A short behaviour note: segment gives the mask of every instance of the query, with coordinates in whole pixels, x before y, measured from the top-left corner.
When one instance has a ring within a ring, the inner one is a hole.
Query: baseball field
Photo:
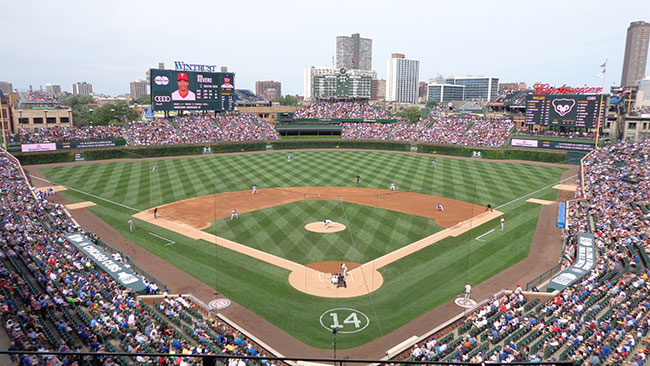
[[[86,208],[129,240],[168,262],[170,271],[181,270],[258,315],[310,346],[329,349],[332,345],[332,325],[341,327],[337,342],[339,348],[354,347],[375,340],[458,295],[467,281],[476,285],[529,256],[541,205],[525,201],[530,198],[554,201],[558,192],[552,188],[566,169],[554,166],[446,158],[431,155],[382,152],[328,150],[254,153],[154,160],[111,161],[40,168],[51,184],[68,187],[60,193],[70,202],[95,202]],[[340,260],[350,264],[349,288],[331,286],[329,273],[337,270]],[[322,223],[326,218],[345,229],[334,232],[315,232],[304,229],[307,224]],[[127,220],[135,216],[135,232],[130,232]],[[484,210],[488,202],[497,211],[491,215]],[[501,212],[505,220],[505,230],[499,230]],[[237,209],[239,217],[231,220],[231,209]],[[260,194],[251,195],[251,186],[256,185]],[[154,219],[151,210],[157,206],[159,218]],[[444,211],[436,210],[437,203],[443,203]],[[392,181],[398,191],[388,191]],[[413,250],[393,256],[408,247]]]

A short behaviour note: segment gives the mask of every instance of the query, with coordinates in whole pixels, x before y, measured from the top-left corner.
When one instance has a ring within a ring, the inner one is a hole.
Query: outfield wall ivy
[[[267,150],[269,146],[274,150],[313,149],[363,149],[393,151],[416,151],[420,153],[469,157],[473,156],[474,152],[481,152],[482,158],[508,160],[512,159],[559,163],[567,163],[567,152],[551,152],[526,149],[502,149],[448,145],[422,144],[403,142],[365,140],[318,139],[314,140],[281,140],[250,142],[194,145],[177,145],[146,147],[134,147],[99,149],[67,150],[63,152],[31,153],[16,153],[15,155],[23,165],[43,164],[75,161],[74,154],[80,152],[85,160],[100,160],[130,158],[145,158],[204,154],[207,147],[212,154],[237,152],[260,151]]]

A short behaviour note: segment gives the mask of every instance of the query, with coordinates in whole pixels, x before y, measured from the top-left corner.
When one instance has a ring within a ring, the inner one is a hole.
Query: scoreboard
[[[313,77],[312,95],[319,99],[370,99],[372,95],[372,77],[363,75],[354,74],[350,74],[345,68],[341,68],[336,74],[324,75],[317,75]]]
[[[189,110],[201,111],[206,110],[213,111],[234,110],[234,73],[198,72],[175,70],[150,69],[150,86],[153,110],[158,111]]]
[[[598,118],[601,95],[564,94],[560,95],[533,95],[527,95],[525,119],[525,123],[532,125],[555,126],[584,127],[582,128],[595,128]],[[604,116],[604,110],[601,114],[602,119]]]

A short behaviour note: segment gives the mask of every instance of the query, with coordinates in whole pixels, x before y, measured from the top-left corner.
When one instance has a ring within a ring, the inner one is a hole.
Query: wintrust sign
[[[175,61],[174,63],[175,65],[175,69],[177,70],[188,71],[195,71],[216,72],[217,70],[217,66],[215,65],[193,64],[188,64],[182,61]]]
[[[550,86],[548,83],[543,84],[541,83],[537,83],[533,85],[535,95],[541,95],[572,94],[598,94],[603,91],[603,87],[589,87],[586,85],[582,87],[573,88],[565,84],[559,88]]]

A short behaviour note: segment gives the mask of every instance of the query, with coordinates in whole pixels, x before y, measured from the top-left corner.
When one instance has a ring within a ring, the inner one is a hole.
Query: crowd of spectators
[[[103,140],[120,139],[125,139],[125,128],[121,125],[90,125],[78,127],[77,126],[67,127],[40,128],[37,130],[24,129],[20,128],[17,134],[8,134],[9,142],[14,143],[35,143],[52,142],[75,141]]]
[[[550,299],[530,303],[519,287],[509,295],[495,297],[469,315],[454,337],[452,333],[437,340],[433,337],[415,345],[409,353],[414,360],[432,360],[482,362],[533,362],[559,360],[595,365],[643,365],[650,352],[650,299],[646,296],[650,291],[650,272],[647,254],[650,250],[650,139],[639,142],[616,144],[591,152],[584,161],[584,189],[576,190],[576,199],[570,206],[565,235],[569,243],[575,243],[579,232],[593,232],[598,255],[593,269],[577,282]]]
[[[130,143],[134,145],[156,145],[202,143],[232,141],[271,140],[280,138],[273,123],[265,122],[255,114],[238,113],[236,114],[222,114],[215,117],[210,115],[195,115],[176,117],[172,123],[166,119],[158,119],[151,121],[145,121],[129,122]]]
[[[311,104],[300,109],[295,112],[294,118],[299,119],[305,118],[308,119],[394,119],[395,117],[385,110],[377,106],[372,106],[365,102],[351,101],[339,101],[335,102],[325,101],[320,101]]]
[[[193,360],[185,356],[193,354],[212,354],[264,356],[266,352],[229,325],[215,318],[208,318],[201,315],[192,301],[184,297],[165,294],[161,301],[151,306],[137,300],[130,291],[112,279],[109,275],[66,240],[64,235],[79,232],[96,241],[96,236],[81,229],[67,216],[61,205],[49,202],[46,197],[27,183],[16,160],[6,153],[0,151],[0,308],[3,326],[11,340],[9,351],[88,351],[133,353],[136,364],[187,365],[200,363],[200,359]],[[17,365],[49,365],[72,364],[73,360],[64,355],[19,356],[15,354],[10,356]],[[137,354],[146,352],[178,355],[174,358],[152,360]],[[105,365],[134,364],[118,357],[102,358]],[[148,294],[155,294],[158,290],[155,284],[146,282]],[[124,263],[119,253],[113,253],[113,260]],[[273,366],[273,362],[263,362],[263,366]]]
[[[342,139],[367,139],[388,140],[456,144],[471,146],[503,146],[509,137],[510,131],[514,126],[513,121],[506,119],[489,119],[473,116],[445,116],[441,115],[412,124],[396,123],[342,123]]]

